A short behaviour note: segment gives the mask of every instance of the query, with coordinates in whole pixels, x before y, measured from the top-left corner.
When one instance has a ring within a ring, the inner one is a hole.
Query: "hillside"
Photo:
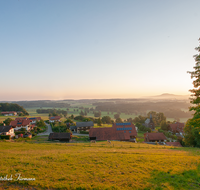
[[[0,112],[7,111],[14,111],[21,112],[25,115],[29,115],[27,111],[21,106],[15,103],[0,103]]]
[[[13,179],[16,173],[20,173],[22,178],[35,178],[35,181],[27,181],[1,182],[0,188],[21,189],[25,188],[34,189],[118,189],[130,190],[135,189],[198,189],[200,181],[200,153],[199,149],[190,148],[192,149],[182,148],[177,149],[156,145],[137,144],[126,142],[118,142],[114,141],[111,145],[106,142],[99,142],[95,144],[85,143],[30,143],[21,143],[1,142],[1,150],[0,155],[1,159],[0,168],[0,176],[13,175]]]

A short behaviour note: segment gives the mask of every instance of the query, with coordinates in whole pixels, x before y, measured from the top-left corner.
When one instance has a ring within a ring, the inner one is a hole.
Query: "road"
[[[50,135],[48,134],[53,133],[52,130],[51,126],[50,125],[50,124],[45,123],[47,127],[47,131],[42,133],[37,134],[37,136]]]

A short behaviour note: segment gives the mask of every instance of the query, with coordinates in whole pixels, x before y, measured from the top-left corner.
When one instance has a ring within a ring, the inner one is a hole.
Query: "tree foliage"
[[[102,118],[102,122],[105,124],[111,124],[112,122],[110,117],[108,116],[103,116]]]
[[[190,111],[194,111],[194,113],[193,118],[188,120],[184,129],[185,135],[184,140],[185,144],[191,146],[195,146],[200,147],[200,45],[194,49],[197,50],[198,54],[194,55],[194,58],[196,63],[194,67],[193,66],[194,71],[187,72],[191,74],[191,78],[194,79],[193,82],[194,89],[192,89],[189,91],[193,94],[191,94],[191,99],[190,103],[191,103],[194,105],[190,107]],[[199,39],[199,44],[200,42],[200,37]]]
[[[10,125],[10,122],[14,120],[10,118],[8,118],[4,120],[4,122],[6,126]]]
[[[17,104],[11,103],[0,103],[0,112],[7,111],[11,111],[22,112],[24,116],[25,115],[29,115],[27,111],[21,106]]]

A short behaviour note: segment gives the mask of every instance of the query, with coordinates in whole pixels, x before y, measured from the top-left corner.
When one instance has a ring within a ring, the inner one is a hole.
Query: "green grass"
[[[0,156],[1,160],[0,165],[0,176],[13,175],[20,172],[22,177],[31,178],[35,178],[35,181],[22,181],[0,182],[0,188],[15,189],[63,189],[118,189],[122,190],[143,189],[198,189],[200,181],[200,149],[190,148],[174,148],[157,145],[138,144],[127,142],[122,142],[112,141],[112,143],[103,142],[99,142],[95,144],[87,142],[88,143],[42,143],[20,142],[15,143],[11,142],[0,142],[1,146]],[[42,137],[38,137],[34,140],[38,140]]]

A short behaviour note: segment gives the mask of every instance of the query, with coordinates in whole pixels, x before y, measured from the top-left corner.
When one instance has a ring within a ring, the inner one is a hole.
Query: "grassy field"
[[[122,142],[112,141],[112,144],[107,144],[107,142],[99,142],[95,144],[85,143],[36,143],[34,140],[29,142],[0,142],[1,149],[0,154],[1,161],[0,164],[0,177],[13,175],[13,178],[16,179],[15,174],[20,173],[22,178],[35,178],[35,181],[22,181],[0,182],[0,188],[15,189],[65,189],[126,189],[200,189],[200,149],[192,148],[172,148],[158,145],[156,146],[139,143]],[[42,139],[39,136],[36,140]]]

